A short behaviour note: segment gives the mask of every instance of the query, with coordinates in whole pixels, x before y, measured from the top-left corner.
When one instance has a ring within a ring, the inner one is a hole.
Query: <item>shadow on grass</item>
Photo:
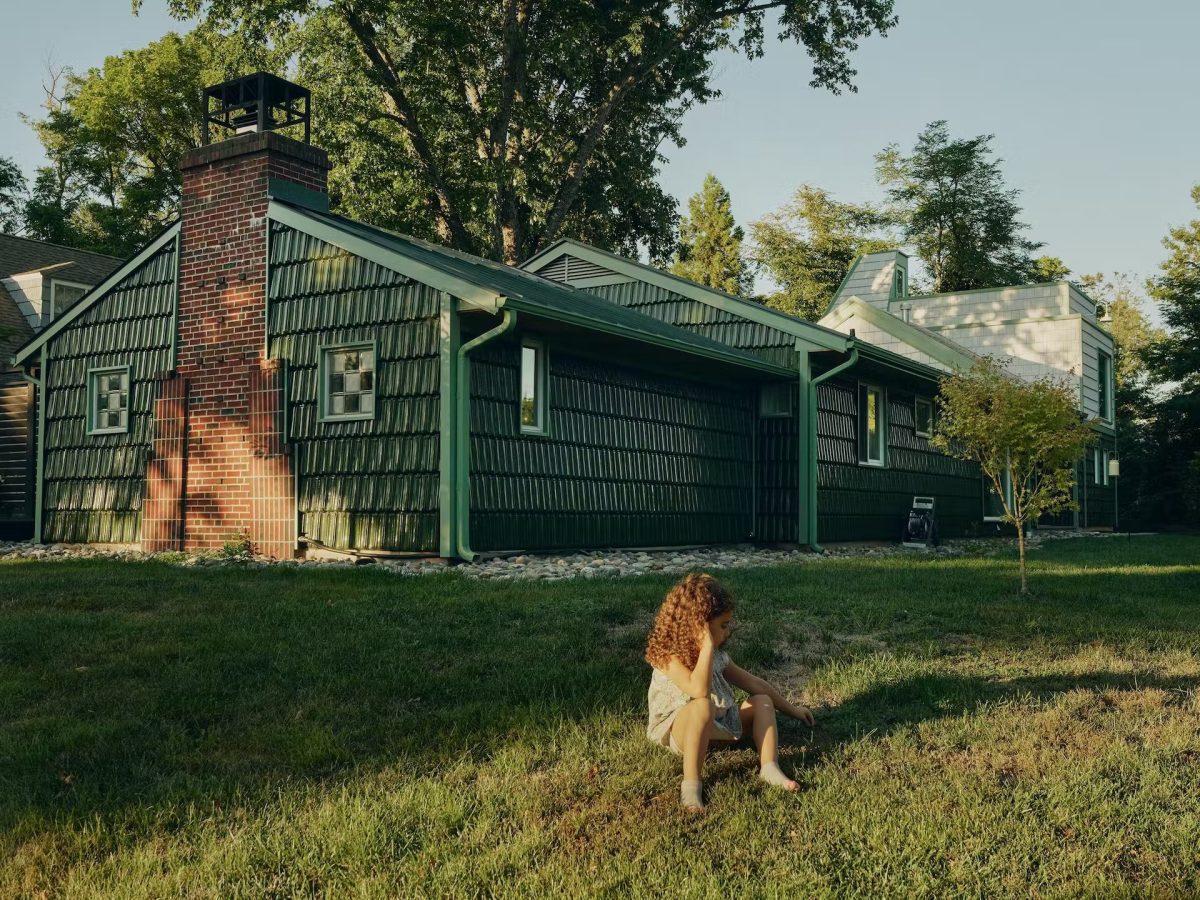
[[[193,571],[156,564],[69,563],[0,565],[0,831],[62,817],[76,820],[188,804],[256,803],[290,782],[332,780],[399,765],[416,774],[435,772],[459,759],[485,760],[513,743],[541,746],[552,728],[606,718],[643,721],[647,670],[640,658],[647,623],[673,577],[546,584],[485,584],[452,577],[406,579],[375,572],[268,569]],[[752,669],[770,658],[770,634],[797,610],[815,622],[840,620],[898,637],[893,648],[967,630],[996,645],[1018,645],[1031,612],[1041,617],[1043,633],[1060,630],[1065,640],[1137,633],[1149,615],[1194,642],[1197,628],[1183,616],[1194,604],[1182,575],[1079,573],[1075,581],[1054,578],[1053,600],[1017,601],[1006,588],[988,584],[998,563],[988,560],[939,565],[896,560],[727,573],[743,619],[754,627],[735,657]],[[1195,691],[1195,681],[1103,673],[1077,678],[1044,677],[1004,681],[951,677],[922,677],[873,687],[823,715],[809,757],[819,759],[847,740],[965,711],[1004,698],[1049,695],[1074,688],[1134,686]],[[1112,589],[1136,584],[1140,605],[1112,598]],[[981,602],[995,607],[981,619]]]

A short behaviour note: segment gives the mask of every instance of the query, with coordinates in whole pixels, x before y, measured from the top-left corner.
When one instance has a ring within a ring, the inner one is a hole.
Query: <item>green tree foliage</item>
[[[0,157],[0,233],[16,233],[22,229],[23,220],[24,197],[26,186],[24,175],[14,161],[5,157]]]
[[[739,296],[750,293],[751,279],[741,253],[744,231],[736,223],[732,213],[730,196],[719,180],[710,173],[705,179],[701,191],[689,198],[689,213],[680,221],[680,241],[671,271],[678,276]]]
[[[897,245],[896,237],[888,235],[887,230],[894,222],[887,214],[873,206],[838,202],[825,190],[806,184],[799,187],[790,203],[750,225],[753,242],[752,260],[767,272],[780,289],[766,297],[766,303],[776,309],[814,321],[822,315],[857,255],[887,250]]]
[[[907,157],[894,144],[876,155],[877,175],[903,228],[907,242],[913,246],[930,273],[934,293],[1025,283],[1035,278],[1031,254],[1042,246],[1023,237],[1026,226],[1020,222],[1019,191],[1005,187],[999,160],[992,157],[991,134],[956,140],[951,139],[946,121],[935,121],[925,128]]]
[[[1025,528],[1042,516],[1077,507],[1071,496],[1075,479],[1074,467],[1096,436],[1079,414],[1077,388],[1051,378],[1030,381],[1014,377],[993,359],[979,359],[970,370],[950,374],[940,381],[939,411],[931,444],[943,453],[978,463],[1003,503],[1003,520],[1015,526],[1018,534],[1021,594],[1028,594],[1025,552]]]
[[[79,76],[68,71],[57,74],[48,93],[45,117],[33,123],[50,162],[38,170],[25,214],[29,236],[121,256],[130,254],[175,215],[179,198],[179,159],[185,151],[200,144],[201,88],[258,68],[280,68],[283,54],[263,49],[237,35],[225,36],[205,27],[182,36],[170,33],[146,47],[107,58],[102,66]]]
[[[1168,329],[1167,337],[1147,353],[1150,367],[1158,377],[1169,384],[1169,390],[1159,409],[1160,482],[1171,491],[1161,514],[1166,524],[1195,526],[1200,524],[1200,217],[1170,230],[1163,242],[1168,254],[1157,275],[1148,281],[1150,296],[1158,302]],[[1191,191],[1192,200],[1200,207],[1200,184]]]
[[[680,141],[679,122],[685,109],[719,95],[712,83],[714,59],[723,50],[761,56],[769,25],[780,38],[802,45],[813,62],[813,84],[837,91],[851,86],[850,55],[861,38],[894,26],[893,0],[692,0],[652,4],[623,0],[598,4],[590,0],[272,0],[165,0],[171,12],[286,46],[296,57],[300,79],[312,87],[321,140],[339,164],[332,177],[345,213],[510,262],[529,256],[565,233],[614,249],[632,250],[640,241],[659,259],[673,250],[674,204],[656,184],[662,143]]]
[[[1064,263],[1061,258],[1047,255],[1042,255],[1032,260],[1029,277],[1034,283],[1047,283],[1065,280],[1071,274],[1071,270]]]

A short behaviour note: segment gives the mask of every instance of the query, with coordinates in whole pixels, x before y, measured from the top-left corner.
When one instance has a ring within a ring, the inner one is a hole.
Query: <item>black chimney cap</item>
[[[262,71],[234,79],[204,89],[203,145],[210,144],[210,124],[236,133],[272,131],[303,125],[303,143],[310,143],[310,91],[273,74]]]

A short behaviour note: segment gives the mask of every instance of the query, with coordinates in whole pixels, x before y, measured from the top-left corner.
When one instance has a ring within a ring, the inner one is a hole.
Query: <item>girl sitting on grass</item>
[[[808,708],[790,703],[774,686],[735,665],[722,647],[729,635],[734,601],[726,588],[709,574],[690,574],[673,587],[664,600],[649,636],[645,659],[654,668],[649,689],[649,738],[683,756],[682,805],[690,812],[703,812],[701,771],[710,741],[736,742],[746,730],[752,734],[760,755],[760,777],[769,784],[793,792],[799,785],[787,777],[778,766],[776,709],[811,726],[814,718]],[[737,705],[731,684],[751,694],[747,701]]]

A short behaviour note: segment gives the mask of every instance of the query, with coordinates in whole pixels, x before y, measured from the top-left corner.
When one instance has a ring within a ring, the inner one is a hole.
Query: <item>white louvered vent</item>
[[[538,271],[542,277],[561,282],[572,282],[584,279],[612,276],[614,272],[606,267],[589,262],[570,255],[563,255]]]

